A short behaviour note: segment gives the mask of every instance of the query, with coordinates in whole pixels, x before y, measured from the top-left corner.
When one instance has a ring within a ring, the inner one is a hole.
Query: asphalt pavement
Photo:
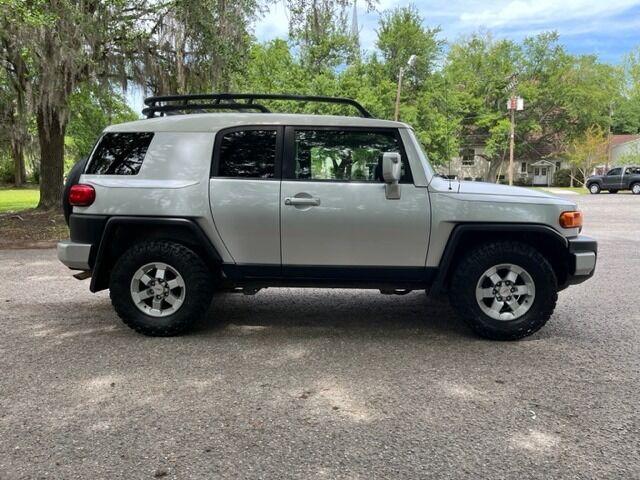
[[[54,250],[0,250],[0,479],[35,478],[230,478],[300,479],[441,478],[640,478],[640,197],[634,195],[571,196],[585,210],[585,233],[598,238],[600,251],[596,275],[590,281],[561,292],[555,313],[545,329],[522,341],[507,343],[476,339],[444,303],[428,300],[422,291],[402,296],[386,296],[374,291],[296,289],[267,289],[254,296],[216,295],[208,317],[191,335],[174,338],[146,338],[123,326],[112,310],[107,293],[90,294],[87,281],[77,281],[56,259]]]

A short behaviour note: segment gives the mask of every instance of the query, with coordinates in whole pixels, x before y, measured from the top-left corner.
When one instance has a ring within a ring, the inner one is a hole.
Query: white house
[[[601,175],[606,173],[607,168],[614,166],[631,164],[636,165],[640,165],[640,134],[621,134],[612,136],[609,145],[609,160],[608,165],[598,165],[594,167],[593,174]]]
[[[547,152],[533,152],[528,158],[514,158],[514,182],[531,185],[548,186],[553,184],[554,174],[559,169],[569,168],[569,164],[565,159],[552,155]],[[455,175],[460,179],[481,181],[487,177],[489,170],[489,163],[484,156],[485,147],[481,145],[463,147],[458,156],[452,157],[450,166],[445,164],[439,168],[439,173]],[[507,178],[508,161],[505,161],[498,173],[498,178],[502,180]]]

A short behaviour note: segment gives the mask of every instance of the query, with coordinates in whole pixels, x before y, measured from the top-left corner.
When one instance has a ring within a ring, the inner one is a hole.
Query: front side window
[[[277,133],[276,129],[243,129],[224,133],[220,143],[218,159],[218,169],[217,176],[224,177],[266,179],[275,178],[276,143]]]
[[[396,133],[392,131],[370,131],[329,129],[309,130],[295,130],[295,157],[294,178],[299,179],[327,181],[383,182],[382,173],[382,162],[383,154],[387,152],[396,152],[402,155],[402,169],[401,182],[408,183],[412,182],[411,172]]]
[[[86,174],[119,175],[134,175],[138,174],[150,143],[154,134],[150,132],[115,132],[111,133],[106,133],[101,139],[96,147],[86,170]]]
[[[615,168],[611,170],[610,170],[607,175],[609,176],[616,175],[621,175],[621,168]]]

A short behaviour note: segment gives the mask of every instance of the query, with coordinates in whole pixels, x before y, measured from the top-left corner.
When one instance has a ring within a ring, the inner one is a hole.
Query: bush
[[[562,187],[569,187],[571,184],[571,169],[559,169],[555,172],[553,186]],[[576,172],[574,180],[574,186],[578,186],[582,184],[584,180],[583,176],[580,172]]]
[[[532,179],[525,177],[519,177],[515,179],[514,180],[514,185],[516,186],[527,187],[532,185]]]

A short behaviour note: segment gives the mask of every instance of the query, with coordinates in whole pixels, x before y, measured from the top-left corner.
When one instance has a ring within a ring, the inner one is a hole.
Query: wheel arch
[[[189,248],[202,257],[205,262],[211,268],[222,263],[222,258],[195,220],[190,218],[156,217],[112,217],[107,220],[98,248],[92,273],[90,289],[93,293],[108,288],[109,280],[113,266],[122,253],[135,244],[143,241],[154,240],[164,240],[176,242]]]
[[[569,272],[568,240],[555,230],[547,225],[537,224],[468,223],[467,223],[456,225],[452,231],[440,261],[438,272],[429,294],[436,295],[448,291],[452,275],[465,252],[469,249],[479,245],[496,241],[516,241],[527,244],[541,252],[550,262],[558,280],[558,285],[565,285]]]

